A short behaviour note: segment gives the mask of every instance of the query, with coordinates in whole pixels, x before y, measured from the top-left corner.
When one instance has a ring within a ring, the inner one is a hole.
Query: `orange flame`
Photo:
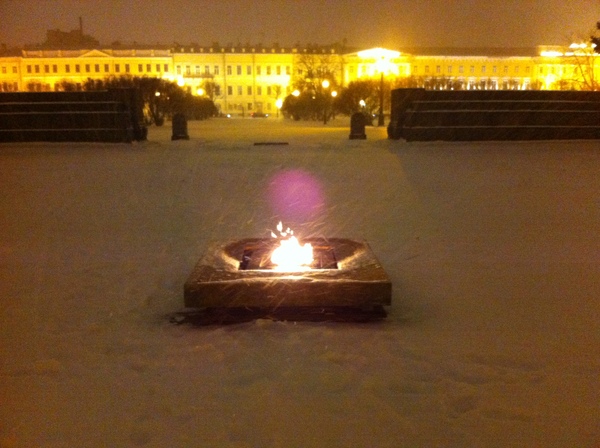
[[[298,271],[310,269],[310,265],[313,261],[313,252],[312,245],[308,243],[301,245],[291,229],[287,228],[285,232],[283,230],[283,225],[281,221],[276,228],[283,239],[280,240],[280,245],[275,248],[271,255],[271,262],[276,265],[275,270],[282,271]],[[275,238],[280,238],[272,231],[271,236]]]

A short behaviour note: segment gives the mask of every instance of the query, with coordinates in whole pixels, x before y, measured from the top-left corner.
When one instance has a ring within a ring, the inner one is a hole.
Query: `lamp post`
[[[335,109],[333,103],[334,99],[337,97],[338,93],[338,92],[334,90],[334,91],[331,92],[332,110],[332,118],[335,119]]]
[[[378,126],[384,126],[384,76],[386,72],[396,73],[396,70],[390,61],[400,56],[399,52],[388,50],[381,48],[374,48],[369,50],[365,50],[358,53],[358,56],[362,59],[371,63],[373,68],[371,73],[380,73],[379,109]]]
[[[283,104],[283,100],[280,98],[278,98],[275,103],[276,108],[277,112],[277,118],[279,118],[279,114],[280,110],[281,109]]]
[[[380,84],[380,90],[379,107],[378,122],[378,126],[384,126],[384,118],[383,114],[384,102],[384,73],[385,72],[381,71]]]
[[[323,98],[324,102],[323,109],[323,125],[327,124],[327,107],[328,97],[324,92],[323,94]],[[328,89],[330,85],[330,82],[326,79],[322,81],[322,86],[324,90]]]

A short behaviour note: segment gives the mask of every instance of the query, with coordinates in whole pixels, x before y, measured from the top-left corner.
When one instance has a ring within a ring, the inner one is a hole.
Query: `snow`
[[[448,447],[497,446],[591,447],[600,445],[600,236],[600,142],[590,141],[452,143],[409,143],[387,140],[383,128],[367,128],[367,141],[349,140],[348,119],[327,124],[282,121],[270,118],[189,122],[190,141],[170,141],[170,126],[150,129],[148,142],[133,144],[0,144],[0,447],[399,447]],[[169,315],[183,308],[183,283],[211,241],[248,237],[268,237],[280,219],[298,235],[345,237],[368,241],[393,282],[393,303],[384,322],[365,324],[271,322],[267,320],[229,326],[196,327],[169,323]],[[314,207],[290,217],[272,201],[273,180],[285,172],[304,173],[317,193]],[[288,146],[252,146],[257,141],[286,141]]]

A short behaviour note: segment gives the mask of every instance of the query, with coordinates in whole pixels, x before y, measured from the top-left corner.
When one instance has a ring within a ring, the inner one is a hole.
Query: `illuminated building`
[[[16,54],[4,54],[0,56],[0,91],[40,91],[61,90],[63,81],[67,81],[80,88],[87,79],[101,79],[111,76],[143,76],[158,77],[175,81],[191,93],[210,96],[221,111],[243,114],[254,111],[276,113],[278,100],[292,93],[293,79],[312,77],[319,82],[327,76],[337,86],[342,87],[355,80],[372,78],[378,80],[382,74],[395,87],[422,87],[432,89],[579,89],[596,86],[594,67],[597,59],[592,48],[581,44],[569,47],[540,47],[536,50],[479,49],[408,49],[398,52],[381,49],[352,52],[336,47],[225,46],[215,45],[209,46],[180,46],[173,48],[51,49],[23,50]],[[324,66],[323,73],[310,73],[314,64]],[[385,69],[381,55],[385,55]]]
[[[277,100],[288,95],[291,84],[295,57],[297,50],[289,48],[253,46],[245,47],[225,47],[216,45],[208,47],[180,47],[173,49],[172,58],[174,69],[174,78],[190,92],[197,92],[200,87],[207,93],[206,84],[210,83],[214,86],[212,98],[219,109],[224,112],[235,112],[243,114],[255,111],[267,113],[276,113]]]

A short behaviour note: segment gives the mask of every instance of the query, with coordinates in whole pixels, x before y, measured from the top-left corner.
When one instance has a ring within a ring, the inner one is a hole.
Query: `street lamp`
[[[338,92],[334,90],[334,91],[331,92],[332,102],[332,118],[335,119],[335,108],[333,106],[333,99],[337,98]]]
[[[323,94],[324,105],[323,106],[323,124],[327,124],[327,107],[328,99],[327,95]],[[322,81],[322,86],[325,90],[329,88],[330,84],[329,80],[326,79]]]
[[[399,57],[400,53],[395,51],[388,50],[381,48],[376,48],[359,52],[358,55],[361,59],[367,59],[374,60],[375,70],[380,73],[380,82],[379,109],[378,126],[384,126],[384,121],[383,111],[384,105],[384,74],[393,69],[390,60]]]
[[[380,93],[379,104],[378,125],[379,126],[384,126],[384,118],[383,114],[384,102],[384,73],[385,72],[381,71],[380,82],[380,90],[379,95]]]
[[[275,104],[277,111],[277,118],[279,118],[279,112],[283,104],[283,100],[280,98],[278,98],[275,103]]]

